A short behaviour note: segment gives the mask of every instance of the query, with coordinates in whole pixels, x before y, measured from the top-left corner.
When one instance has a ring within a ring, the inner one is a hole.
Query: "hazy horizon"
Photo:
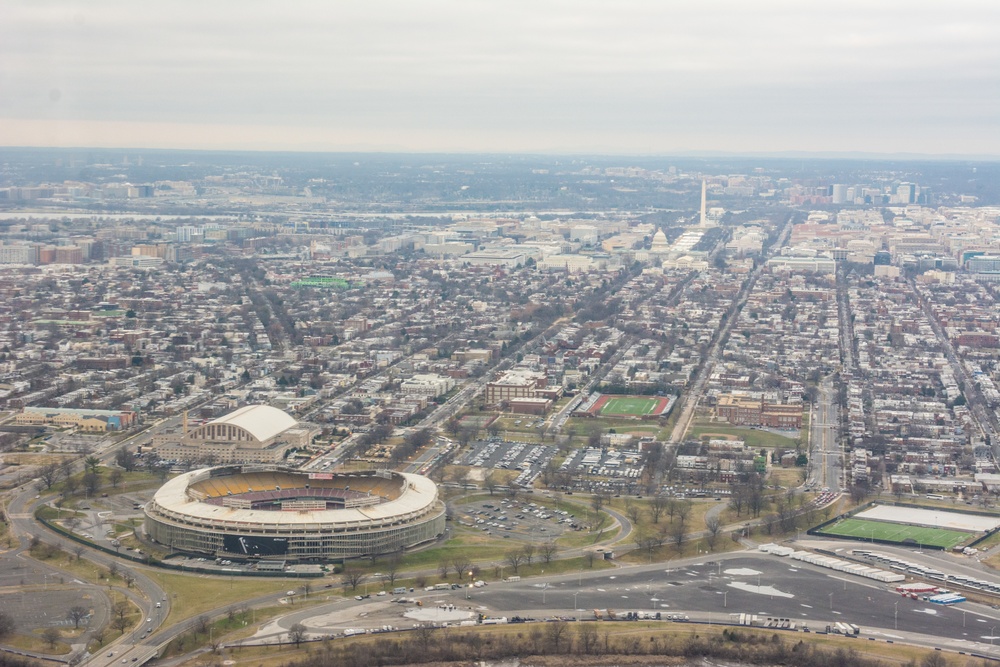
[[[1000,5],[972,0],[933,6],[902,2],[845,2],[823,7],[771,0],[751,4],[720,0],[692,7],[643,2],[480,3],[448,1],[309,4],[299,11],[260,1],[139,5],[116,0],[87,2],[12,3],[0,30],[0,143],[7,146],[337,152],[604,154],[608,155],[799,155],[991,157],[1000,155],[1000,47],[994,38],[1000,25]]]

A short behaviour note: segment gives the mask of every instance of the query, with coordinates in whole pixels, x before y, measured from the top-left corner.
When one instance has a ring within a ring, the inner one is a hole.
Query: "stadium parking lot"
[[[512,500],[498,496],[493,499],[479,501],[460,506],[458,521],[461,525],[479,530],[487,534],[509,538],[525,539],[543,542],[555,539],[568,530],[574,530],[578,524],[575,517],[567,511],[559,511],[537,504],[529,498],[522,500]]]

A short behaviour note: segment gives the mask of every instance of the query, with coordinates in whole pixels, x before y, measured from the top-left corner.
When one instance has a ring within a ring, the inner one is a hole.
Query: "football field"
[[[861,540],[874,539],[897,543],[910,543],[927,546],[935,546],[948,549],[972,539],[972,533],[955,530],[922,526],[915,526],[852,518],[848,518],[822,529],[819,533],[854,538]]]
[[[612,415],[644,416],[652,414],[657,407],[660,401],[656,398],[634,397],[615,397],[609,399],[601,408],[600,414],[605,416]]]

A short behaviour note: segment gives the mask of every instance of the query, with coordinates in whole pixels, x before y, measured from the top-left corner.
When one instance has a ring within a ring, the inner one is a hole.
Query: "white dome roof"
[[[250,405],[239,409],[229,414],[212,421],[207,424],[225,424],[239,427],[247,431],[259,441],[264,441],[297,425],[297,421],[282,410],[266,405]]]

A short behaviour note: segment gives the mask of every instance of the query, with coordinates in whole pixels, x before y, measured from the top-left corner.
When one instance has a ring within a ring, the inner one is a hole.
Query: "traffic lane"
[[[549,609],[556,615],[583,609],[589,616],[594,608],[627,611],[742,613],[784,617],[808,625],[815,630],[835,621],[854,623],[863,627],[894,628],[933,636],[988,641],[991,627],[1000,623],[982,612],[967,613],[964,628],[962,606],[946,607],[904,598],[884,585],[805,564],[769,556],[759,557],[743,556],[722,561],[721,569],[716,565],[688,565],[667,571],[665,565],[657,572],[630,568],[608,571],[601,577],[578,580],[562,578],[546,585],[532,580],[477,589],[472,594],[473,600],[499,614],[514,615],[525,609]],[[742,570],[744,574],[730,574],[725,570]]]

